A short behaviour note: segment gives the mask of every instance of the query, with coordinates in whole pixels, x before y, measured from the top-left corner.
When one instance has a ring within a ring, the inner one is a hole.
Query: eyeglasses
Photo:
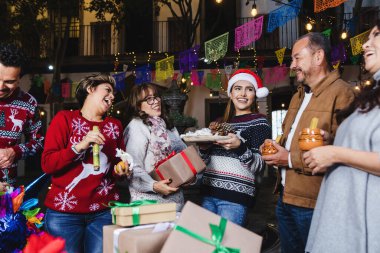
[[[155,101],[160,102],[161,100],[161,98],[157,96],[148,96],[150,97],[146,97],[146,98],[141,100],[140,102],[142,103],[143,102],[147,102],[148,105],[153,105]]]

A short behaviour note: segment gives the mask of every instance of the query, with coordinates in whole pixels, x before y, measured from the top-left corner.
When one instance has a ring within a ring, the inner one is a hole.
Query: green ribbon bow
[[[211,231],[212,235],[212,239],[211,240],[193,232],[181,226],[177,225],[174,228],[174,229],[184,233],[196,239],[208,244],[215,246],[215,250],[211,253],[240,253],[240,249],[236,248],[231,248],[223,246],[221,243],[223,239],[225,230],[226,228],[227,221],[225,218],[221,218],[220,222],[218,226],[214,224],[209,224],[210,226]]]
[[[116,221],[115,208],[122,207],[132,207],[132,223],[135,227],[135,225],[139,225],[140,223],[139,207],[142,206],[146,205],[155,204],[157,203],[157,200],[138,200],[130,203],[124,203],[116,201],[111,201],[108,203],[108,207],[111,207],[112,219],[114,224],[116,224]]]

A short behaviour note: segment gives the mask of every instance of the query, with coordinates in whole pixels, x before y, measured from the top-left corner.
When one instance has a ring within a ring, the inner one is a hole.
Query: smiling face
[[[234,105],[236,113],[236,115],[241,115],[249,113],[252,113],[252,104],[254,103],[255,95],[255,89],[253,85],[249,82],[244,80],[238,80],[232,87],[231,91],[231,95],[230,97]]]
[[[311,78],[312,80],[313,69],[316,65],[316,56],[314,51],[310,48],[309,43],[309,38],[303,38],[295,43],[292,50],[292,62],[290,68],[296,73],[296,77],[298,82],[306,84],[310,84]]]
[[[157,96],[152,89],[148,88],[147,90],[143,90],[141,96],[142,97],[140,106],[140,110],[145,112],[147,114],[152,117],[157,116],[157,117],[161,116],[161,101],[160,97]]]
[[[365,69],[371,73],[373,74],[380,70],[380,31],[378,26],[375,26],[370,33],[369,38],[367,42],[363,44],[364,55],[365,65]]]
[[[0,100],[5,99],[11,96],[14,91],[19,85],[19,78],[21,69],[18,67],[7,67],[0,63]]]
[[[90,102],[91,100],[91,105],[94,109],[95,107],[101,116],[102,115],[108,111],[111,107],[114,99],[114,95],[113,93],[114,91],[112,85],[108,83],[104,83],[100,84],[95,87],[88,88],[88,96],[85,100],[89,99]]]

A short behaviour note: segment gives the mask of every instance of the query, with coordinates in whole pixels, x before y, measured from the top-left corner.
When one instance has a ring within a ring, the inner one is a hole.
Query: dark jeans
[[[308,208],[298,207],[293,205],[282,203],[282,194],[281,192],[276,208],[276,214],[278,221],[279,230],[281,245],[281,253],[304,253],[312,218],[313,212],[314,209]]]
[[[106,210],[89,214],[73,214],[54,211],[50,209],[47,209],[45,219],[45,228],[48,233],[54,236],[58,236],[64,238],[67,253],[79,253],[83,252],[88,253],[102,253],[103,249],[103,226],[112,224],[112,219],[110,210]]]

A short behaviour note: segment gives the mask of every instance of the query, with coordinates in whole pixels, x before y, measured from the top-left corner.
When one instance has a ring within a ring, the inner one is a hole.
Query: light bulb
[[[305,27],[307,31],[311,31],[313,27],[312,28],[312,24],[308,22]]]
[[[222,3],[223,0],[216,0],[217,5],[218,4]]]
[[[257,11],[256,5],[255,2],[252,6],[251,14],[254,18],[256,16],[258,12]]]
[[[346,39],[347,37],[347,32],[345,31],[343,31],[341,35],[341,39]]]

